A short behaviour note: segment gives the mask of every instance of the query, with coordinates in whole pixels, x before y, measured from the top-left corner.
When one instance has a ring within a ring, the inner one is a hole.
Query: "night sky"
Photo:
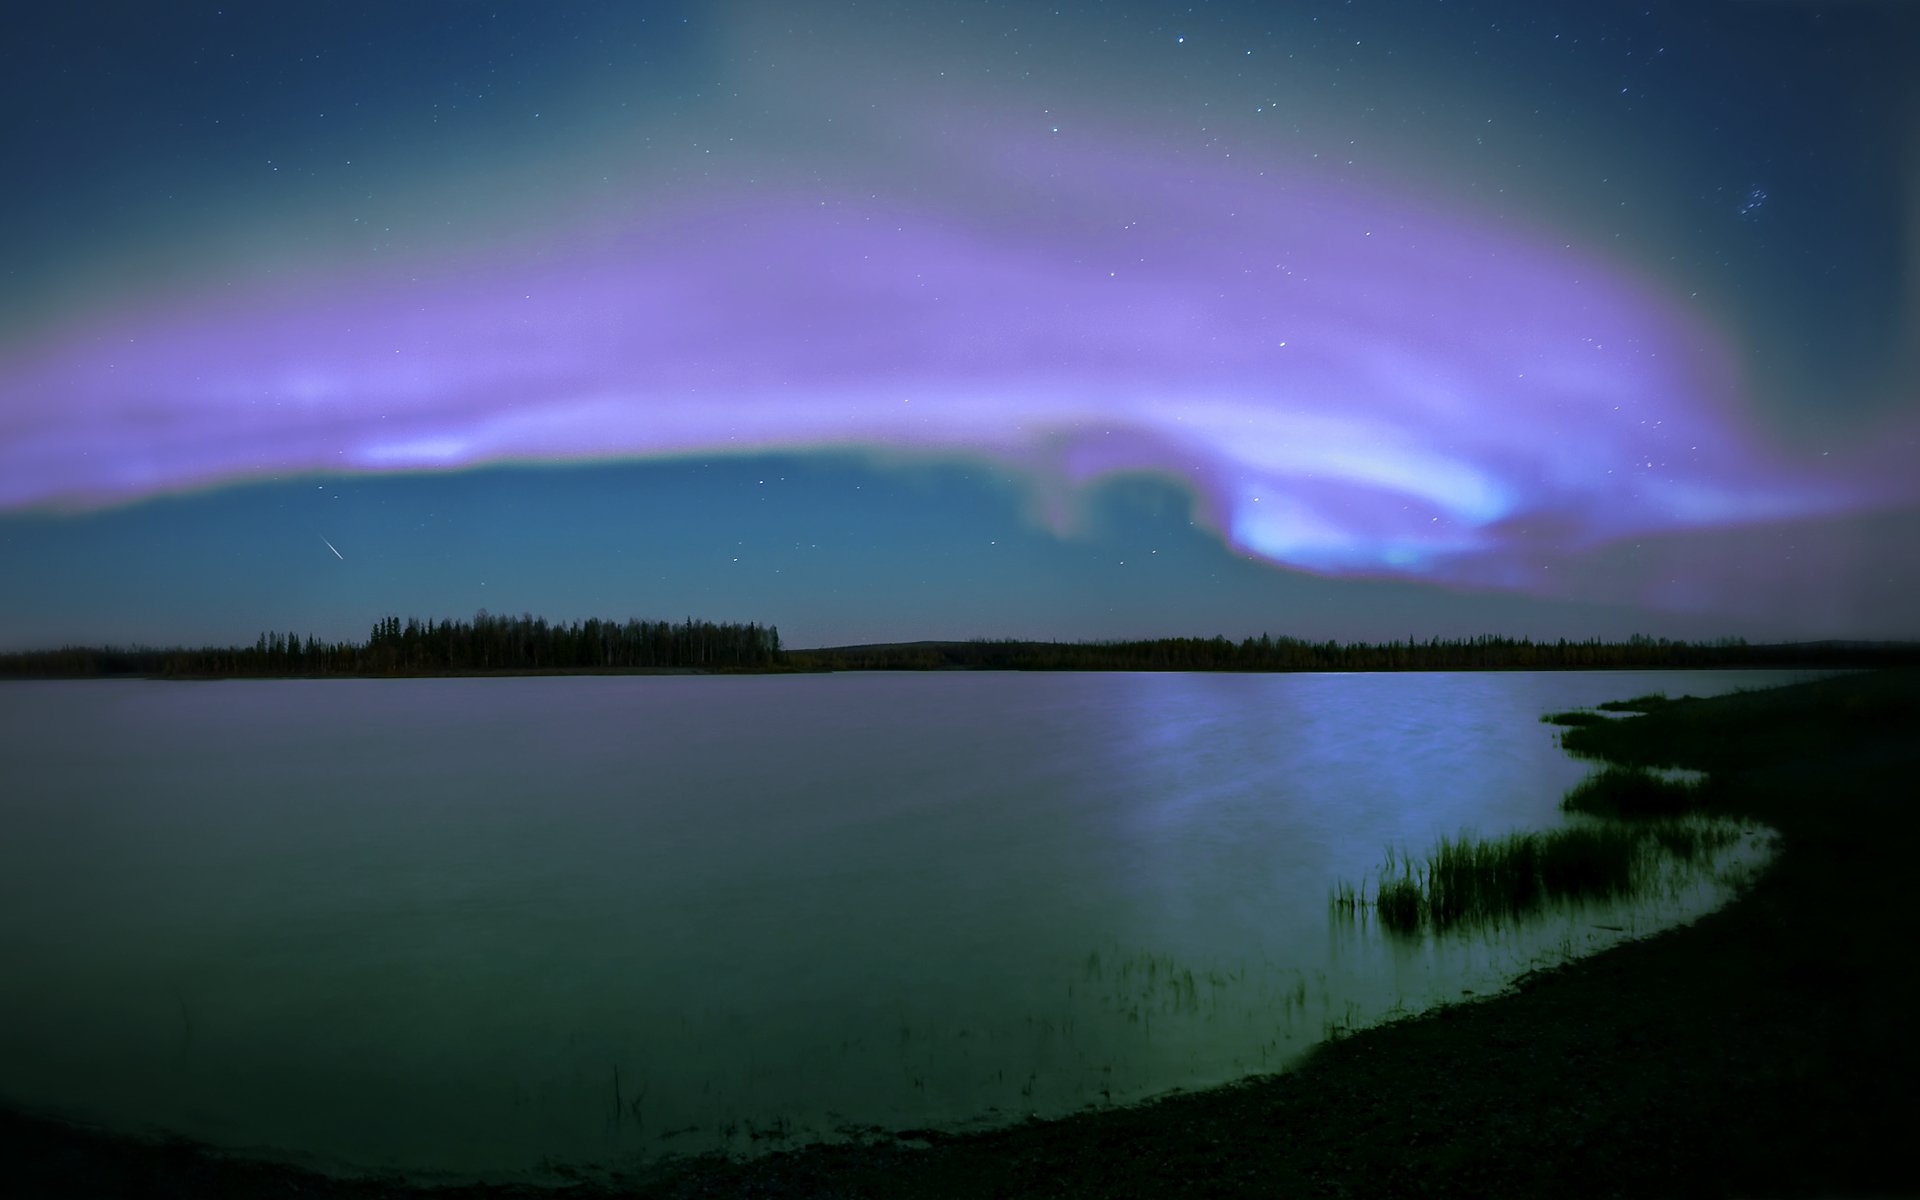
[[[493,4],[489,3],[16,5],[0,56],[0,649],[82,643],[249,643],[261,628],[357,639],[378,616],[494,613],[772,621],[792,646],[929,637],[1299,636],[1920,637],[1920,71],[1920,5],[1891,3],[1001,3]]]

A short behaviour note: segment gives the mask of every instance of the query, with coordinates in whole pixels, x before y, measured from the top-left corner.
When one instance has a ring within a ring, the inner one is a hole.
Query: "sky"
[[[936,3],[383,3],[321,5],[101,4],[25,8],[0,46],[0,145],[13,182],[0,196],[0,645],[249,643],[260,629],[357,639],[382,615],[697,618],[775,623],[790,646],[962,637],[1099,638],[1178,635],[1882,638],[1920,635],[1920,84],[1920,5],[1866,2],[1157,4]]]

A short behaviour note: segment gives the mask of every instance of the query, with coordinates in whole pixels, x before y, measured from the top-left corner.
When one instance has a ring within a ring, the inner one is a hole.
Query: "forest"
[[[1625,641],[1539,641],[1490,635],[1463,639],[1371,643],[1319,641],[1264,635],[1235,642],[1224,637],[1116,641],[1046,642],[1013,640],[931,641],[788,651],[786,665],[801,670],[976,669],[1025,670],[1319,671],[1480,670],[1754,667],[1871,667],[1920,664],[1920,647],[1910,643],[1818,642],[1756,645],[1734,638],[1702,643],[1634,636]]]
[[[294,633],[262,632],[252,645],[220,648],[76,647],[0,655],[0,676],[91,677],[125,675],[182,678],[244,676],[392,676],[505,672],[625,671],[762,671],[779,668],[783,654],[776,626],[698,621],[589,620],[561,625],[527,614],[516,617],[494,616],[483,610],[467,621],[387,617],[377,622],[364,642],[328,642]]]
[[[0,678],[378,676],[513,673],[666,672],[821,672],[854,670],[1303,671],[1373,671],[1772,667],[1866,668],[1920,664],[1920,644],[1890,642],[1749,643],[1738,638],[1693,642],[1635,636],[1623,641],[1539,641],[1490,635],[1461,639],[1373,643],[1324,641],[1264,635],[1233,641],[1223,637],[1061,642],[983,639],[859,645],[799,650],[784,649],[776,626],[702,621],[590,620],[561,624],[527,614],[507,618],[482,611],[469,620],[381,618],[363,642],[328,642],[291,632],[262,632],[250,646],[185,648],[73,646],[0,655]]]

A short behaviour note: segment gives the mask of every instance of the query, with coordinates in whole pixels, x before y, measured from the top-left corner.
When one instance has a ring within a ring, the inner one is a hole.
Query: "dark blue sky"
[[[17,182],[0,201],[0,643],[247,641],[262,627],[357,637],[382,613],[735,617],[779,624],[791,645],[924,637],[1286,633],[1370,639],[1489,632],[1565,635],[1915,636],[1920,220],[1920,13],[1900,4],[1477,4],[1428,2],[1331,5],[669,4],[46,7],[21,14],[0,55],[1,146]]]

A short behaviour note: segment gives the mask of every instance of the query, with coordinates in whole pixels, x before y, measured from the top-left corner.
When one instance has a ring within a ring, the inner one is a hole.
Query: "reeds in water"
[[[1427,926],[1439,931],[1470,923],[1493,923],[1531,913],[1550,900],[1605,899],[1629,890],[1652,831],[1612,825],[1574,827],[1486,839],[1466,835],[1441,839],[1419,864],[1407,855],[1389,851],[1371,902],[1383,926],[1396,932],[1413,933]],[[1364,891],[1337,884],[1332,901],[1336,912],[1350,912],[1365,904]]]
[[[1410,932],[1419,928],[1427,908],[1425,896],[1421,884],[1409,877],[1383,882],[1376,893],[1375,904],[1382,924],[1395,931]]]
[[[1710,854],[1723,848],[1738,840],[1741,835],[1737,828],[1725,823],[1703,823],[1696,821],[1675,820],[1656,822],[1650,826],[1651,835],[1665,852],[1682,863],[1691,863],[1704,854]]]
[[[1587,777],[1566,794],[1562,801],[1563,811],[1618,818],[1672,817],[1687,813],[1698,807],[1699,784],[1666,779],[1643,770],[1610,766]]]
[[[1646,839],[1642,831],[1619,825],[1609,824],[1596,826],[1575,826],[1536,836],[1540,839],[1538,866],[1541,887],[1546,896],[1558,899],[1611,898],[1629,890],[1633,881],[1633,873]]]
[[[1426,888],[1429,915],[1435,926],[1444,928],[1463,920],[1513,915],[1533,909],[1540,901],[1541,834],[1516,834],[1488,841],[1463,835],[1456,839],[1441,838],[1427,859]]]
[[[1334,912],[1346,915],[1354,914],[1365,902],[1352,883],[1343,880],[1336,882],[1330,892],[1330,907]]]
[[[1426,927],[1441,931],[1468,922],[1492,923],[1530,913],[1549,901],[1614,898],[1630,892],[1643,881],[1643,867],[1661,852],[1684,864],[1724,847],[1738,833],[1693,817],[1701,809],[1702,783],[1668,778],[1646,770],[1609,765],[1583,780],[1563,797],[1562,810],[1604,819],[1553,830],[1485,839],[1467,835],[1440,839],[1421,862],[1389,848],[1371,902],[1362,887],[1337,883],[1330,898],[1333,912],[1351,915],[1371,905],[1385,928],[1409,934]],[[1565,726],[1588,726],[1612,720],[1589,709],[1546,715],[1542,720]],[[1612,712],[1649,712],[1671,702],[1658,694],[1601,705]]]
[[[1582,710],[1571,710],[1546,714],[1541,717],[1542,722],[1567,727],[1598,724],[1612,719],[1595,712]]]
[[[1636,713],[1650,713],[1675,702],[1662,693],[1650,693],[1624,700],[1607,701],[1595,706],[1600,710],[1609,712]],[[1689,696],[1681,699],[1693,699]]]

